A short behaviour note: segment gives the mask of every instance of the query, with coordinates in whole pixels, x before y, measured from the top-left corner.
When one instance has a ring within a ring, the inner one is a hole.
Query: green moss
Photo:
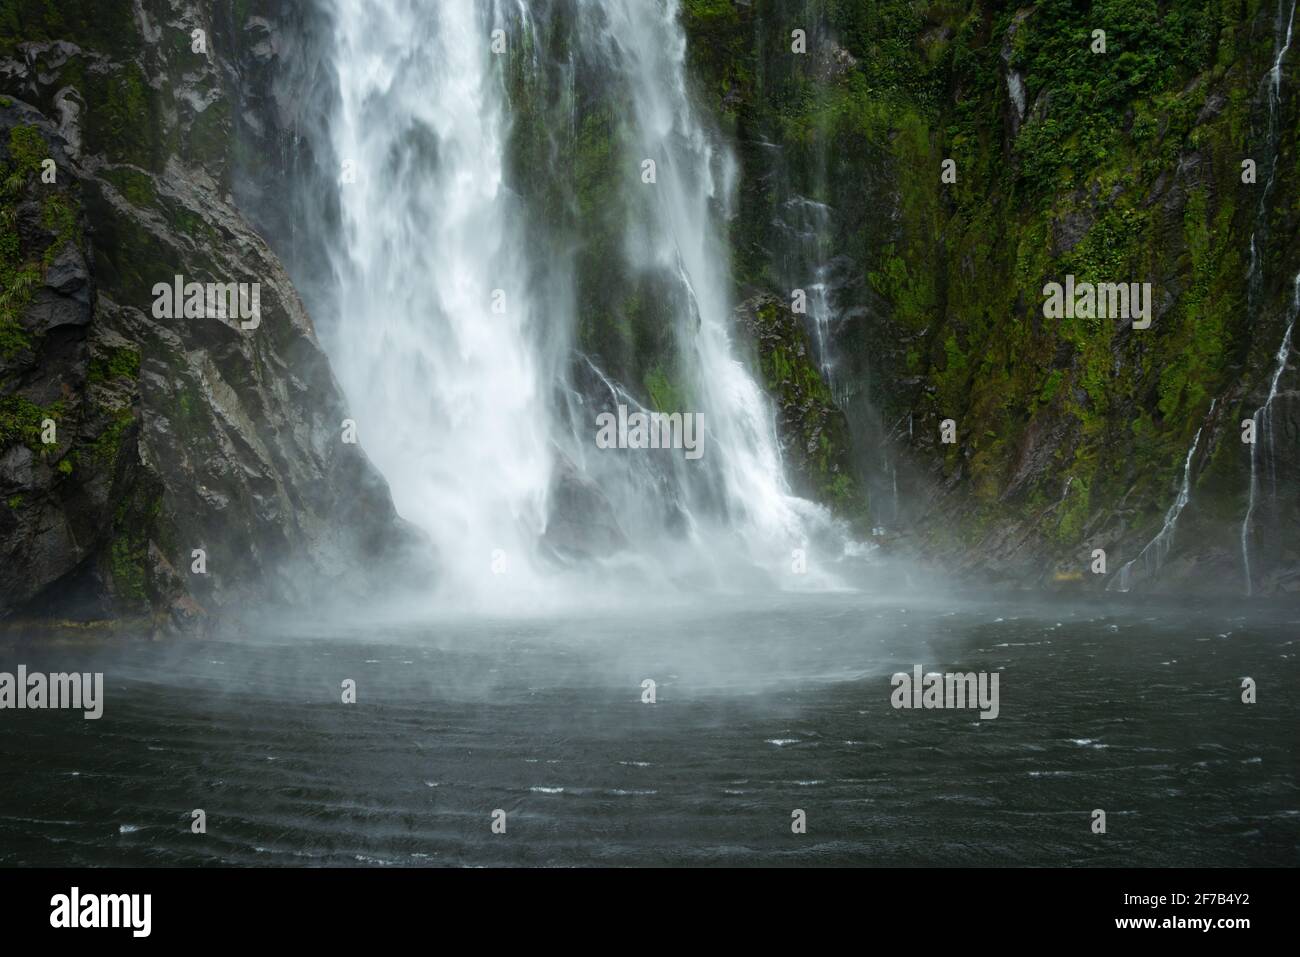
[[[786,453],[786,465],[799,492],[833,507],[840,516],[860,526],[867,523],[867,501],[850,468],[848,428],[820,371],[813,359],[808,337],[798,318],[773,296],[760,301],[747,322],[757,347],[758,375],[764,389],[775,400],[778,430]]]
[[[838,512],[842,514],[858,510],[866,512],[866,501],[861,496],[861,491],[850,475],[844,472],[832,475],[825,491],[826,497],[830,505]]]
[[[1063,370],[1057,369],[1052,371],[1044,382],[1038,397],[1040,403],[1045,405],[1050,404],[1057,394],[1060,388],[1064,375]]]
[[[95,224],[96,271],[101,286],[112,289],[121,300],[148,303],[153,300],[152,289],[161,272],[166,277],[177,271],[175,250],[168,247],[137,217],[124,212],[108,201],[101,190],[87,189],[85,196],[87,218]]]
[[[90,453],[92,461],[98,466],[105,468],[111,468],[117,460],[127,431],[134,422],[134,414],[129,406],[115,412],[107,426],[91,446]]]
[[[701,79],[701,93],[717,115],[729,117],[743,99],[735,93],[749,91],[753,83],[752,62],[745,43],[742,20],[746,12],[727,0],[685,0],[681,9],[683,25],[694,41],[687,46],[692,75]]]
[[[41,280],[41,273],[35,266],[29,266],[18,270],[8,269],[0,280],[0,332],[0,357],[7,361],[12,359],[21,352],[32,347],[32,341],[20,323],[20,318]]]
[[[111,561],[111,570],[114,588],[119,597],[131,600],[142,601],[147,599],[146,580],[147,570],[145,562],[147,555],[147,543],[141,536],[122,534],[113,540],[110,551]]]
[[[39,171],[42,163],[50,155],[48,146],[37,128],[33,126],[19,125],[11,129],[8,142],[9,166],[6,176],[6,185],[11,177],[18,177],[24,179],[29,175]]]
[[[1069,490],[1060,508],[1056,534],[1057,541],[1065,546],[1080,540],[1087,520],[1090,514],[1091,503],[1090,484],[1086,479],[1075,477],[1070,482]]]
[[[117,140],[124,141],[137,134],[133,128],[147,119],[145,92],[145,82],[141,73],[132,64],[110,83],[107,102],[109,130]]]
[[[183,144],[184,152],[192,161],[201,164],[210,165],[227,155],[231,128],[231,117],[229,107],[224,99],[217,99],[204,110],[195,115],[188,131],[188,143]]]
[[[52,185],[40,183],[37,175],[50,150],[39,130],[32,126],[15,126],[10,132],[6,145],[7,158],[0,166],[0,359],[8,361],[34,346],[31,338],[22,327],[21,318],[50,264],[69,241],[82,245],[79,207],[71,195]],[[42,250],[22,250],[19,238],[17,206],[34,191],[41,199],[41,227],[53,234],[53,240]]]
[[[41,453],[46,449],[41,440],[42,423],[47,418],[59,423],[62,417],[62,403],[55,403],[48,407],[42,407],[20,396],[0,396],[0,448],[6,448],[17,443],[24,444],[34,452]]]
[[[733,0],[684,0],[682,7],[682,14],[685,19],[696,21],[692,24],[688,24],[688,29],[696,29],[703,25],[707,25],[715,21],[721,20],[729,24],[737,21],[737,12]]]
[[[130,492],[119,500],[115,508],[111,536],[111,543],[105,557],[109,576],[118,599],[127,602],[143,603],[151,600],[153,589],[149,564],[150,541],[164,541],[167,537],[159,526],[162,512],[162,490],[157,484],[146,480],[132,485]]]
[[[575,172],[580,216],[584,218],[598,218],[606,204],[612,201],[619,185],[615,133],[612,117],[604,110],[593,110],[584,116],[577,139]]]
[[[132,0],[0,0],[0,52],[12,55],[20,42],[63,40],[71,41],[81,48],[117,55],[127,53],[133,45],[139,43],[138,27],[134,18]]]
[[[1240,160],[1259,151],[1261,114],[1257,80],[1273,54],[1273,7],[1255,1],[1234,5],[1211,0],[1047,0],[1029,5],[898,0],[825,0],[792,6],[683,0],[682,15],[703,101],[734,123],[742,175],[730,237],[741,299],[754,287],[785,297],[791,284],[780,265],[792,252],[781,205],[795,194],[824,202],[834,211],[823,248],[848,259],[885,303],[879,335],[843,330],[842,356],[870,358],[872,399],[887,419],[958,420],[959,445],[913,449],[945,460],[974,498],[956,534],[968,540],[1025,514],[1046,516],[1041,534],[1064,550],[1102,508],[1118,504],[1159,521],[1192,437],[1210,404],[1259,363],[1261,312],[1245,302],[1244,276],[1258,188],[1240,186]],[[1138,332],[1117,319],[1046,319],[1039,290],[1069,273],[1081,282],[1151,281],[1159,311],[1152,329]],[[1292,181],[1300,172],[1290,106],[1283,105],[1273,240],[1263,248],[1265,277],[1294,275],[1294,256],[1285,243],[1300,209]],[[780,400],[800,378],[799,357],[783,343],[762,358],[762,381]],[[1028,112],[1012,132],[1002,50],[1015,21],[1010,64],[1024,79]],[[1215,459],[1229,512],[1240,503],[1242,457],[1220,447]],[[789,53],[789,30],[808,29],[809,56]],[[938,164],[947,157],[957,160],[958,182],[941,185]],[[1108,32],[1105,55],[1088,49],[1095,27]],[[852,55],[825,56],[829,40]],[[1021,484],[1015,497],[1004,494],[1013,475]],[[1220,507],[1198,499],[1198,512]],[[1044,461],[1026,477],[1022,465]]]
[[[129,166],[118,166],[102,171],[102,177],[114,185],[127,201],[139,208],[154,208],[157,204],[157,197],[151,177]]]
[[[79,219],[80,213],[78,206],[65,194],[55,192],[45,197],[42,203],[42,226],[54,234],[54,238],[43,254],[43,265],[47,268],[58,254],[71,242],[80,247],[83,243]]]
[[[166,216],[169,223],[175,227],[177,231],[201,243],[214,243],[220,241],[220,237],[201,215],[186,207],[171,203],[163,205],[162,211]]]
[[[108,382],[120,379],[134,380],[138,378],[140,366],[140,352],[134,348],[125,347],[114,349],[106,356],[98,356],[91,361],[89,372],[89,380],[93,382]]]
[[[646,374],[644,382],[652,407],[658,411],[668,412],[683,411],[688,407],[682,393],[673,383],[660,365],[657,365]]]
[[[84,131],[87,151],[101,154],[114,163],[128,163],[151,170],[159,157],[160,145],[158,138],[166,128],[157,112],[156,96],[135,61],[128,61],[118,69],[111,72],[84,72],[80,82],[81,91],[88,104]]]
[[[1079,174],[1100,164],[1125,145],[1124,113],[1133,103],[1170,94],[1180,96],[1180,105],[1192,108],[1192,116],[1179,119],[1165,136],[1177,143],[1199,104],[1189,102],[1196,94],[1184,95],[1187,79],[1211,64],[1212,30],[1206,20],[1206,4],[1190,2],[1172,3],[1164,9],[1153,0],[1110,0],[1094,5],[1088,16],[1080,17],[1072,0],[1042,0],[1017,31],[1012,66],[1024,73],[1029,103],[1043,90],[1051,91],[1051,109],[1045,118],[1028,117],[1015,145],[1019,168],[1011,171],[1016,192],[1045,206],[1058,194],[1079,184]],[[1107,53],[1094,55],[1089,48],[1093,28],[1107,30]],[[1147,119],[1135,126],[1139,141],[1151,140],[1158,128]],[[998,24],[999,35],[1009,24],[1009,16],[1003,13]]]

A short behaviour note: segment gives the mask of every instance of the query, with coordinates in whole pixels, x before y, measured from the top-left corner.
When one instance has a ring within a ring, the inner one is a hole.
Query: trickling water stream
[[[1142,550],[1137,557],[1125,564],[1107,585],[1107,590],[1129,591],[1133,584],[1133,569],[1140,566],[1147,579],[1152,579],[1158,574],[1172,547],[1174,534],[1179,517],[1190,499],[1192,463],[1204,428],[1203,424],[1195,434],[1184,462],[1181,486],[1175,501],[1166,513],[1161,530]],[[1217,400],[1212,400],[1208,415],[1212,415]]]
[[[1300,314],[1300,272],[1293,280],[1293,297],[1289,319],[1283,339],[1276,356],[1274,371],[1266,401],[1253,415],[1255,440],[1251,447],[1251,468],[1249,504],[1241,526],[1241,538],[1247,594],[1252,592],[1250,557],[1250,530],[1260,490],[1259,461],[1261,454],[1268,455],[1271,477],[1270,494],[1276,497],[1276,458],[1274,454],[1274,430],[1272,406],[1279,393],[1280,382],[1288,365],[1292,348],[1295,323]]]
[[[1267,137],[1269,157],[1268,174],[1256,213],[1256,228],[1250,239],[1250,264],[1247,283],[1250,316],[1255,317],[1263,273],[1258,247],[1257,234],[1265,234],[1268,220],[1269,197],[1276,178],[1278,126],[1281,103],[1281,74],[1283,63],[1292,43],[1296,0],[1291,0],[1290,11],[1283,21],[1284,0],[1279,0],[1275,32],[1276,53],[1267,81],[1268,122]],[[1242,522],[1240,535],[1246,594],[1251,596],[1253,589],[1250,555],[1252,519],[1256,511],[1260,485],[1258,477],[1259,458],[1263,453],[1272,457],[1272,425],[1270,410],[1278,391],[1280,379],[1288,364],[1293,330],[1297,314],[1300,310],[1300,273],[1294,279],[1296,292],[1283,340],[1277,355],[1275,370],[1265,402],[1253,415],[1255,441],[1250,447],[1250,481],[1248,506]]]
[[[1257,206],[1254,229],[1249,242],[1250,260],[1246,281],[1249,313],[1253,318],[1258,312],[1258,298],[1262,290],[1263,272],[1259,247],[1266,238],[1270,194],[1276,179],[1282,66],[1291,45],[1296,1],[1292,0],[1284,20],[1285,0],[1280,0],[1275,27],[1275,58],[1267,76],[1267,94],[1268,114],[1266,136],[1268,174]],[[1266,440],[1271,452],[1272,432],[1269,409],[1276,396],[1281,375],[1287,364],[1296,311],[1293,306],[1266,402],[1254,414],[1256,439],[1251,449],[1249,504],[1241,525],[1240,537],[1247,596],[1252,593],[1250,553],[1250,528],[1259,489],[1257,471],[1262,441]],[[1179,495],[1166,514],[1162,528],[1135,559],[1125,564],[1107,586],[1108,590],[1128,591],[1133,585],[1133,571],[1139,561],[1148,578],[1157,575],[1170,550],[1177,521],[1190,497],[1192,461],[1202,430],[1198,429],[1186,458]],[[1295,280],[1300,297],[1300,274]]]

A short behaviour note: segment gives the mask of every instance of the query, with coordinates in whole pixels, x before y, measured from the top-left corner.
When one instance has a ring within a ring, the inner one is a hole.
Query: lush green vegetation
[[[1079,542],[1094,515],[1124,499],[1143,511],[1137,522],[1157,522],[1173,495],[1189,442],[1210,407],[1239,378],[1253,341],[1244,290],[1249,222],[1259,187],[1240,184],[1240,160],[1264,147],[1251,102],[1272,53],[1271,19],[1256,4],[1205,0],[1049,0],[1021,9],[979,0],[823,0],[797,5],[687,0],[684,10],[703,99],[734,124],[742,163],[741,207],[732,235],[740,282],[778,290],[771,271],[777,205],[793,193],[825,201],[835,210],[834,254],[849,257],[888,309],[886,321],[848,344],[878,357],[873,398],[887,419],[910,415],[922,426],[915,453],[939,458],[974,499],[964,531],[977,538],[997,518],[1045,514],[1059,543]],[[1151,281],[1160,313],[1151,331],[1136,332],[1117,319],[1044,319],[1041,288],[1072,273],[1080,281]],[[1017,479],[1027,455],[1050,442],[1047,464]],[[936,443],[939,420],[958,422],[958,444]],[[1012,72],[1023,86],[1023,119],[1008,92]],[[807,31],[808,54],[790,52],[795,27]],[[1294,123],[1279,144],[1282,156],[1296,155]],[[956,183],[941,182],[941,162],[955,160]],[[1105,30],[1105,52],[1094,52],[1095,30]]]

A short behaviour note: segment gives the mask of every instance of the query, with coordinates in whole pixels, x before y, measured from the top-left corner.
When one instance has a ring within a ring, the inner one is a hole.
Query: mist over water
[[[268,629],[255,640],[25,648],[21,657],[31,668],[70,667],[105,672],[105,717],[87,722],[76,712],[9,712],[0,726],[0,755],[21,773],[0,792],[0,864],[188,864],[400,866],[524,864],[1207,865],[1288,865],[1300,858],[1300,805],[1294,732],[1300,663],[1294,609],[1195,607],[1114,601],[1048,604],[1022,598],[907,595],[886,599],[841,594],[714,600],[660,609],[508,620],[488,616],[356,629],[309,622]],[[925,669],[997,673],[1002,705],[997,720],[980,720],[976,711],[899,711],[890,706],[892,672]],[[1238,698],[1240,675],[1254,677],[1267,704],[1245,707]],[[492,835],[489,815],[497,807],[508,812],[507,834]],[[1097,836],[1088,826],[1093,808],[1107,810],[1108,832]],[[357,681],[357,704],[338,703],[343,678]],[[808,834],[791,835],[791,810],[807,811]],[[208,813],[205,836],[188,830],[194,806]],[[656,704],[642,703],[642,681],[656,681]]]
[[[214,551],[203,572],[177,563],[176,581],[220,582],[222,603],[152,593],[154,574],[192,543],[121,534],[138,513],[120,509],[102,552],[75,560],[121,593],[129,617],[15,625],[0,632],[0,672],[103,673],[102,718],[69,709],[6,705],[0,716],[0,866],[855,865],[1288,866],[1300,861],[1300,615],[1292,594],[1230,603],[1142,594],[1197,533],[1191,520],[1230,402],[1222,391],[1195,430],[1160,530],[1112,575],[1112,593],[1068,564],[1071,535],[1097,535],[1101,484],[1070,497],[1093,446],[1038,427],[1047,392],[1029,407],[1019,457],[1027,484],[1000,485],[985,453],[1012,445],[993,431],[924,468],[928,405],[905,401],[883,422],[863,373],[872,344],[844,336],[850,319],[881,340],[902,330],[843,294],[865,260],[841,255],[842,183],[863,184],[842,154],[902,136],[944,143],[935,103],[891,101],[869,137],[819,149],[801,197],[791,170],[751,179],[778,210],[761,286],[737,289],[728,247],[740,173],[731,143],[696,95],[679,0],[310,0],[311,27],[280,53],[314,100],[293,151],[292,226],[327,253],[295,274],[344,392],[360,445],[389,483],[398,512],[422,533],[434,572],[410,593],[374,587],[330,540],[358,529],[406,545],[387,508],[307,530],[337,591],[312,605],[235,608],[249,575]],[[861,506],[883,548],[859,543],[827,508],[793,494],[782,452],[794,399],[781,398],[782,429],[736,325],[736,298],[767,302],[787,287],[808,292],[806,324],[813,380],[819,367],[867,465]],[[1268,378],[1258,377],[1248,507],[1225,511],[1245,575],[1288,530],[1282,506],[1299,289],[1295,275],[1280,348],[1268,332]],[[701,416],[703,451],[599,448],[598,415],[621,409]],[[906,522],[921,509],[971,507],[1001,488],[999,510],[953,518],[950,557],[1008,581],[1050,581],[1041,591],[958,587],[940,571],[883,549],[943,552],[946,529]],[[997,678],[996,721],[976,707],[899,708],[890,677],[915,670]],[[960,30],[960,11],[928,9],[917,48],[946,79],[990,38]],[[1268,86],[1266,207],[1281,156],[1278,116],[1297,0],[1280,0]],[[231,552],[266,506],[213,505]],[[1273,280],[1251,234],[1249,312]],[[851,44],[870,59],[858,80],[881,76],[873,26]],[[168,477],[168,489],[241,461],[233,454]],[[1056,523],[1059,551],[1037,553],[1027,525]],[[1062,467],[1071,471],[1058,500],[1039,511],[1038,494]],[[320,473],[277,486],[286,513]],[[1125,528],[1150,498],[1138,463]],[[156,389],[155,358],[143,351],[133,377]],[[997,346],[974,339],[951,357],[962,365]],[[991,102],[961,80],[958,112]],[[961,238],[958,219],[939,215],[941,247]],[[966,325],[957,287],[937,310]],[[801,4],[809,22],[854,5]],[[875,100],[816,100],[819,114]],[[302,389],[288,356],[275,383]],[[1042,569],[1013,570],[1010,560],[1039,553]],[[1006,79],[1014,107],[1026,81],[1013,69]],[[191,434],[163,430],[136,453]],[[127,463],[118,458],[108,496],[117,498]],[[908,376],[918,394],[945,380]],[[316,451],[336,451],[310,420]],[[1034,122],[1056,122],[1045,94]],[[1109,831],[1092,830],[1094,809],[1106,810]],[[506,835],[490,830],[498,809],[509,817]],[[931,495],[941,470],[954,497]],[[792,812],[807,813],[807,832],[791,831]],[[205,811],[207,831],[191,831],[193,809]],[[376,562],[377,579],[410,570]],[[914,450],[863,437],[895,434]],[[174,638],[162,626],[193,614]],[[96,341],[90,379],[105,364]],[[902,207],[880,217],[903,227]]]

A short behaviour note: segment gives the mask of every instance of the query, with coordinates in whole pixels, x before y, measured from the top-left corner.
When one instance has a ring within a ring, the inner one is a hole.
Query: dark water
[[[820,595],[583,619],[431,624],[336,634],[300,626],[258,640],[0,648],[0,670],[104,671],[105,717],[89,722],[78,712],[0,711],[0,865],[581,865],[585,864],[1146,865],[1294,865],[1300,862],[1300,787],[1297,782],[1297,732],[1300,726],[1300,613],[1079,605],[1048,610],[1009,599],[958,605]],[[1000,717],[981,721],[974,710],[918,711],[891,708],[889,675],[918,663],[928,670],[999,672]],[[1258,704],[1240,702],[1244,675],[1258,682]],[[357,704],[340,703],[345,677],[357,681]],[[207,834],[190,833],[194,808],[207,812]],[[1107,812],[1107,834],[1091,833],[1091,811]],[[793,809],[806,811],[807,834],[791,833]],[[491,833],[492,810],[506,810],[506,834]],[[644,678],[657,681],[655,705],[641,703]]]

